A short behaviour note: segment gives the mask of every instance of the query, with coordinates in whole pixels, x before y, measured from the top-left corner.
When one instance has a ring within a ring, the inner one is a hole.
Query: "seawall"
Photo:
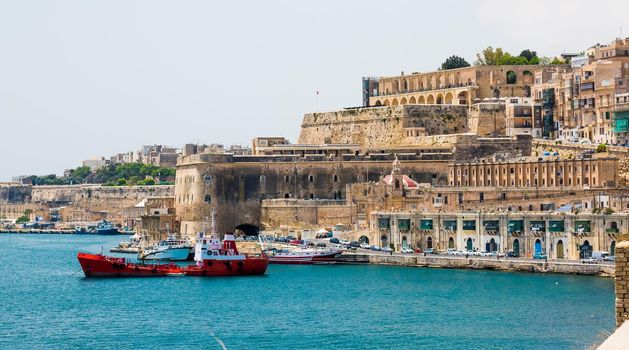
[[[607,277],[615,275],[615,266],[607,264],[585,264],[570,262],[547,262],[541,261],[537,262],[508,259],[482,258],[457,258],[445,256],[425,256],[411,255],[405,256],[395,255],[359,254],[345,253],[340,258],[340,263],[353,264],[351,263],[389,265],[413,267],[421,267],[488,270],[541,273],[551,273],[584,275],[603,276]]]

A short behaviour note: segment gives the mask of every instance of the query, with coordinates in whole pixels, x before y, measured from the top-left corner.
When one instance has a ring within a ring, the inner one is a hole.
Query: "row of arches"
[[[391,106],[411,104],[456,104],[463,105],[468,104],[469,95],[467,91],[463,91],[455,95],[453,92],[433,94],[405,97],[389,99],[387,98],[381,100],[379,99],[375,101],[374,106]]]
[[[413,76],[396,79],[392,81],[391,88],[385,87],[385,94],[395,94],[404,93],[410,91],[422,91],[436,89],[440,89],[452,87],[460,87],[466,85],[473,85],[474,83],[471,79],[463,80],[460,72],[458,72],[449,74],[445,73],[437,75],[427,75]]]

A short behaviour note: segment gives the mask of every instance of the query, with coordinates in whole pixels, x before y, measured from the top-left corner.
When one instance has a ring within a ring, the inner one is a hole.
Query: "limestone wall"
[[[351,225],[351,207],[347,205],[345,200],[332,201],[328,200],[308,200],[286,199],[263,200],[260,208],[261,216],[260,220],[263,226],[267,229],[274,229],[284,225],[294,228],[330,227],[340,223],[348,227]]]
[[[618,244],[615,251],[616,259],[615,290],[616,298],[615,302],[616,316],[616,325],[619,326],[624,322],[629,319],[629,241],[625,241]]]
[[[467,106],[445,105],[407,105],[403,106],[381,107],[350,109],[333,112],[306,114],[303,119],[298,143],[307,144],[321,144],[325,143],[342,144],[357,144],[367,148],[389,147],[402,145],[406,134],[404,128],[424,128],[428,135],[462,133],[467,131]]]

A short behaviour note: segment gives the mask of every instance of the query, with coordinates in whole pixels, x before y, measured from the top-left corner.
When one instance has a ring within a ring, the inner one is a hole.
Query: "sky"
[[[250,145],[250,139],[259,136],[284,136],[296,142],[303,113],[329,111],[361,104],[361,77],[432,71],[453,53],[473,62],[476,53],[488,46],[499,47],[516,54],[527,47],[547,57],[566,52],[578,52],[597,43],[607,43],[621,35],[621,26],[629,38],[629,1],[563,1],[529,0],[524,3],[498,0],[380,1],[362,0],[272,1],[175,1],[153,0],[64,1],[0,0],[0,182],[21,174],[61,174],[64,169],[78,167],[83,159],[140,149],[142,144],[161,144],[177,146],[192,142]]]

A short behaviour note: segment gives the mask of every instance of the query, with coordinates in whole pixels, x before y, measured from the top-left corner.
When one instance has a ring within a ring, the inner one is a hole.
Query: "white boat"
[[[147,249],[140,249],[138,256],[138,259],[143,260],[156,260],[179,261],[185,261],[189,259],[193,245],[187,240],[179,239],[174,236],[168,236],[166,240],[162,240],[151,248]]]
[[[110,252],[124,253],[137,254],[139,250],[141,242],[141,236],[136,233],[130,237],[128,241],[121,241],[118,246],[110,249]]]
[[[341,255],[342,251],[337,249],[326,249],[304,248],[296,248],[298,249],[286,250],[272,250],[266,251],[269,257],[270,264],[333,264],[337,262],[337,258]]]

